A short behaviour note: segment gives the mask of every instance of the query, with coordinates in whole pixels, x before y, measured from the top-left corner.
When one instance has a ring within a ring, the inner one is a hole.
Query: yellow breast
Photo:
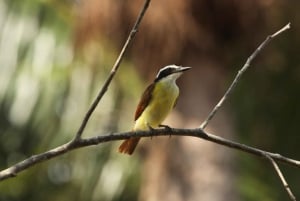
[[[135,123],[134,130],[147,130],[150,126],[154,128],[158,127],[164,120],[173,108],[177,98],[179,94],[179,90],[174,80],[163,80],[165,81],[158,82],[156,83],[152,93],[152,97],[150,102],[141,115],[136,121]]]

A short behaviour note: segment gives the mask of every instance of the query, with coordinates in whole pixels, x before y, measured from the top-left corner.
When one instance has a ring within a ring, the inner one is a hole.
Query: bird
[[[154,80],[145,90],[142,95],[136,110],[134,118],[135,123],[133,127],[133,131],[138,131],[149,130],[154,129],[160,127],[169,127],[161,124],[172,110],[176,104],[179,94],[179,89],[175,81],[182,75],[184,71],[191,69],[191,67],[185,67],[174,65],[169,65],[160,69],[156,76]],[[134,151],[140,140],[140,137],[131,137],[123,141],[118,150],[121,153],[132,155]]]

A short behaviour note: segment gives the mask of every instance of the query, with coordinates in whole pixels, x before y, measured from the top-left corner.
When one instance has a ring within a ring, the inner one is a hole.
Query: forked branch
[[[247,60],[243,67],[239,70],[236,76],[231,84],[223,96],[213,109],[209,114],[205,120],[200,126],[201,129],[205,129],[209,122],[215,115],[217,112],[222,106],[229,96],[233,91],[242,76],[245,72],[250,66],[252,62],[256,57],[266,46],[273,39],[278,36],[282,33],[289,29],[290,29],[290,23],[289,23],[273,34],[268,36],[250,56]],[[286,181],[279,167],[273,159],[273,158],[266,154],[266,158],[271,162],[276,171],[286,190],[291,200],[295,201],[296,199]]]
[[[276,162],[275,162],[273,158],[272,159],[269,155],[265,155],[265,156],[271,163],[276,172],[284,187],[289,196],[292,201],[296,201],[296,198],[292,192],[289,186],[280,169]]]
[[[145,14],[150,2],[150,0],[145,0],[144,6],[143,7],[140,12],[134,25],[122,49],[115,63],[112,68],[110,73],[107,79],[103,85],[96,98],[93,102],[85,115],[85,116],[73,140],[73,142],[81,138],[83,132],[92,114],[96,108],[102,98],[106,92],[110,84],[116,73],[119,68],[120,64],[129,45],[135,36],[137,32],[141,22]]]
[[[214,116],[228,98],[231,93],[232,93],[238,82],[241,78],[244,73],[250,66],[252,62],[256,57],[269,42],[276,37],[285,31],[289,29],[290,29],[290,23],[289,23],[273,34],[268,36],[259,46],[248,58],[246,62],[243,67],[239,70],[236,76],[231,84],[223,96],[217,104],[209,114],[205,120],[200,126],[201,129],[205,129],[209,122]]]

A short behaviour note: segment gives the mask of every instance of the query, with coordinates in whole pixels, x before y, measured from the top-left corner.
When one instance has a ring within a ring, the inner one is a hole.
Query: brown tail
[[[128,154],[131,155],[134,151],[140,139],[139,137],[133,137],[135,138],[131,138],[124,141],[123,142],[119,147],[119,152],[122,153]]]

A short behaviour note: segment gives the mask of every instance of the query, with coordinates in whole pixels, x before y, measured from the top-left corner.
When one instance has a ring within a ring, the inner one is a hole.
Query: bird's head
[[[169,65],[160,69],[155,79],[155,82],[159,81],[163,79],[168,79],[175,80],[185,71],[191,69],[191,67],[184,67],[173,65]]]

